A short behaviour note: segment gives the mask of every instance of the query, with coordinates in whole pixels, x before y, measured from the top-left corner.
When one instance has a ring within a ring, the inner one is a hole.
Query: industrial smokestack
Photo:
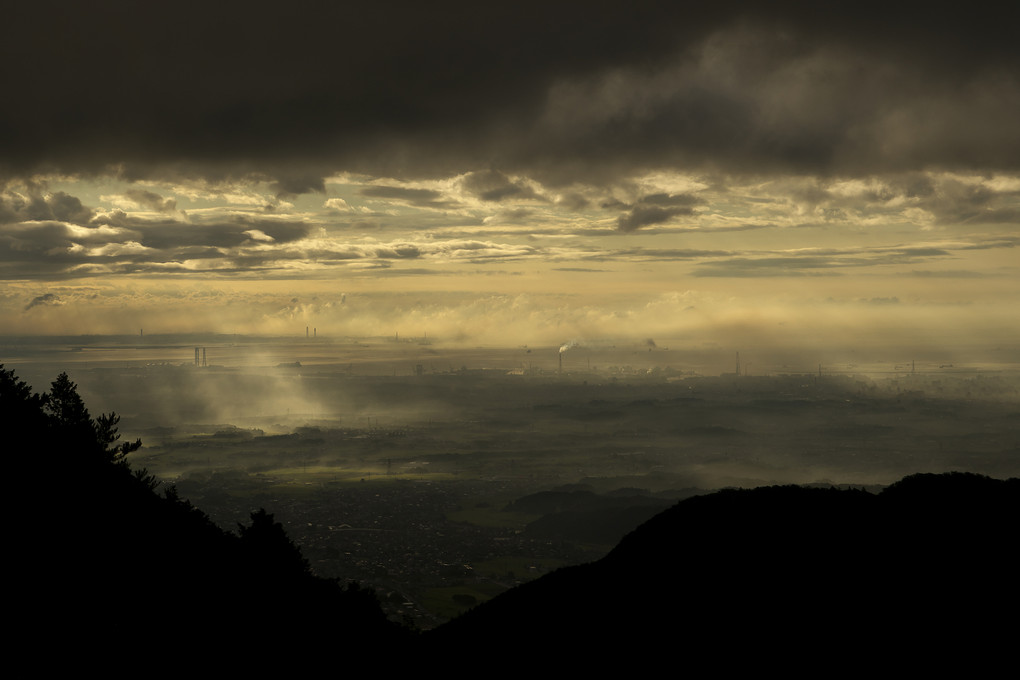
[[[566,352],[574,348],[583,346],[576,340],[572,340],[562,345],[559,349],[559,370],[562,374],[562,355]]]

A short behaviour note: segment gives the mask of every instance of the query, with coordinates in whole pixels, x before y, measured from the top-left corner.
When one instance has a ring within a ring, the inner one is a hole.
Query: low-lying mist
[[[1018,472],[1018,373],[1003,365],[935,363],[929,360],[882,364],[820,364],[805,368],[761,361],[757,355],[669,349],[650,338],[624,345],[575,339],[553,348],[448,348],[423,339],[222,342],[218,337],[198,348],[182,344],[85,345],[34,354],[27,377],[43,389],[63,361],[93,412],[117,411],[125,438],[141,437],[148,447],[138,454],[155,471],[175,475],[200,463],[169,462],[176,447],[195,450],[196,437],[214,436],[202,444],[201,467],[251,470],[295,468],[294,450],[300,449],[300,469],[337,475],[396,474],[413,468],[418,478],[529,478],[535,486],[600,479],[664,488],[787,483],[886,483],[913,472],[958,469],[1002,476]],[[283,435],[301,443],[275,450],[266,438]],[[717,362],[731,361],[730,371],[712,372]]]
[[[321,575],[357,579],[379,590],[391,615],[427,628],[474,602],[561,565],[595,560],[638,524],[677,500],[712,489],[794,483],[878,487],[917,472],[967,471],[1002,478],[1020,476],[1020,370],[1008,363],[940,361],[938,356],[892,357],[887,361],[808,360],[803,355],[677,348],[650,336],[630,343],[573,338],[547,347],[462,348],[423,338],[301,339],[194,337],[23,339],[6,347],[6,365],[40,392],[66,369],[93,415],[116,411],[124,440],[142,439],[143,447],[129,456],[133,467],[147,469],[230,530],[260,506],[277,515]]]

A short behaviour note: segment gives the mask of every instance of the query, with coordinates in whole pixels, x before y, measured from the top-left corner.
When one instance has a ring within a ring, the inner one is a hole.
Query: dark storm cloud
[[[361,269],[391,266],[389,262],[421,260],[489,262],[539,256],[545,251],[537,247],[461,238],[447,239],[425,238],[418,242],[354,243],[323,237],[324,231],[311,235],[311,224],[241,217],[198,223],[167,219],[149,220],[117,210],[95,216],[87,226],[54,221],[30,221],[3,225],[0,235],[0,279],[60,279],[125,274],[192,275],[199,272],[223,277],[292,276],[298,271],[357,263]]]
[[[244,229],[234,224],[220,224],[204,225],[173,222],[148,224],[140,230],[140,242],[145,246],[164,251],[179,248],[194,246],[206,246],[222,248],[236,247],[249,240],[249,236],[244,233]]]
[[[50,221],[6,225],[0,232],[0,263],[4,263],[7,269],[14,268],[26,274],[40,274],[61,269],[73,263],[84,261],[86,247],[96,248],[132,240],[135,234],[127,230],[96,227],[81,227],[60,222]]]
[[[418,247],[410,244],[404,244],[395,246],[383,248],[379,248],[374,251],[377,258],[384,259],[415,259],[421,257],[422,253]]]
[[[316,192],[325,193],[324,181],[321,175],[310,174],[306,172],[296,172],[280,169],[275,174],[276,181],[272,184],[277,198],[292,198],[304,193]]]
[[[165,198],[157,193],[140,189],[129,189],[125,192],[125,196],[136,203],[151,210],[161,212],[173,212],[176,208],[176,200],[171,198]]]
[[[484,220],[485,225],[529,225],[533,222],[534,211],[524,208],[517,208],[519,209],[502,210]],[[528,230],[533,236],[536,231]]]
[[[312,227],[302,222],[262,219],[241,216],[205,223],[193,223],[171,219],[149,220],[118,210],[98,214],[83,206],[77,198],[60,193],[28,197],[12,192],[0,196],[0,278],[65,277],[75,275],[105,274],[113,271],[156,272],[188,260],[220,261],[234,251],[271,244],[274,250],[305,238]],[[152,192],[130,190],[125,195],[138,204],[173,212],[172,201]]]
[[[617,221],[619,231],[630,233],[642,227],[671,221],[674,217],[694,215],[693,206],[703,203],[702,199],[688,195],[671,195],[660,193],[643,197],[628,213],[619,217]]]
[[[310,229],[309,225],[303,223],[239,218],[231,221],[197,224],[173,221],[153,222],[130,221],[134,228],[138,233],[138,242],[144,246],[160,250],[169,250],[190,247],[232,248],[254,241],[264,241],[277,244],[285,244],[305,237]]]
[[[47,293],[34,298],[25,306],[24,311],[27,311],[35,307],[43,305],[48,305],[61,304],[58,296],[52,293]]]
[[[464,188],[482,200],[496,202],[511,199],[519,200],[526,199],[542,199],[531,188],[519,182],[512,181],[502,173],[491,169],[486,171],[468,173],[463,182]]]
[[[590,206],[590,201],[583,196],[577,193],[567,193],[557,198],[556,204],[572,211],[578,211],[586,209]]]
[[[401,201],[417,207],[432,208],[442,208],[451,207],[456,204],[451,201],[445,200],[442,193],[436,190],[379,185],[363,187],[360,191],[360,195],[371,198],[387,199]]]
[[[890,185],[908,198],[928,198],[936,194],[936,189],[935,182],[930,176],[920,173],[906,173],[900,176],[890,179]]]
[[[17,193],[0,193],[0,224],[31,221],[45,221],[52,220],[77,223],[87,222],[94,213],[84,206],[78,198],[62,192],[44,193],[35,187],[29,187],[28,195]]]
[[[693,214],[693,210],[689,208],[663,208],[656,206],[640,206],[632,209],[629,213],[618,218],[617,224],[619,229],[624,232],[632,232],[644,226],[667,222],[677,216]]]
[[[935,193],[922,199],[921,203],[935,215],[939,223],[947,224],[958,223],[976,223],[997,224],[1020,223],[1020,211],[1013,205],[1002,205],[1002,199],[1011,199],[1015,202],[1019,192],[996,192],[981,184],[969,184],[954,180],[944,180],[937,183]]]
[[[323,190],[322,176],[340,169],[394,177],[446,176],[489,167],[552,184],[606,180],[646,168],[719,169],[729,172],[871,172],[929,167],[1017,168],[1020,163],[1020,55],[1009,3],[970,3],[947,13],[920,2],[776,2],[669,3],[649,0],[610,5],[583,3],[278,3],[269,12],[241,2],[38,2],[6,5],[0,36],[0,79],[5,93],[0,115],[0,174],[115,171],[127,179],[170,174],[216,178],[268,175],[280,196]],[[500,200],[526,188],[509,183],[476,191],[485,200]],[[111,92],[130,91],[111,102]]]
[[[79,199],[58,191],[42,200],[33,201],[33,208],[39,208],[38,213],[29,219],[53,219],[70,222],[79,222],[89,220],[93,212],[83,206]]]

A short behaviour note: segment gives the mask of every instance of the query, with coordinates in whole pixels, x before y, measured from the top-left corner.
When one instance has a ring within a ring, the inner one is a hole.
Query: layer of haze
[[[145,445],[133,460],[169,481],[222,470],[312,484],[400,478],[444,482],[501,482],[532,491],[575,482],[604,486],[667,489],[810,482],[887,484],[909,473],[960,470],[1008,478],[1018,473],[1018,365],[1009,353],[948,361],[941,352],[921,352],[893,363],[864,348],[849,350],[840,362],[807,350],[769,353],[712,348],[666,347],[650,337],[638,343],[602,344],[571,340],[558,346],[463,348],[419,338],[302,339],[196,335],[192,336],[21,338],[0,343],[5,366],[42,391],[59,371],[67,371],[93,413],[117,411],[125,439],[141,438]]]

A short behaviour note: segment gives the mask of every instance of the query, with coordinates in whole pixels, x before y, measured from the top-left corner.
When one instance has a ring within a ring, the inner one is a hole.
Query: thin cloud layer
[[[779,178],[742,185],[732,180],[682,194],[662,190],[664,184],[683,185],[684,181],[656,176],[621,186],[617,192],[576,206],[545,200],[543,187],[495,173],[461,176],[424,186],[380,184],[333,184],[349,196],[312,200],[307,210],[281,203],[269,214],[261,204],[272,197],[272,187],[236,187],[216,196],[132,187],[99,197],[125,207],[89,206],[76,196],[35,183],[30,186],[11,184],[0,195],[0,276],[9,279],[44,277],[67,278],[129,273],[137,275],[200,272],[224,276],[308,274],[355,261],[426,261],[437,267],[456,261],[486,262],[532,260],[544,264],[599,261],[692,262],[691,276],[734,277],[845,273],[846,268],[915,265],[954,258],[958,264],[968,251],[1013,248],[1020,202],[1020,180],[1007,176],[970,176],[929,173],[859,179]],[[638,235],[642,240],[622,247],[612,239]]]

